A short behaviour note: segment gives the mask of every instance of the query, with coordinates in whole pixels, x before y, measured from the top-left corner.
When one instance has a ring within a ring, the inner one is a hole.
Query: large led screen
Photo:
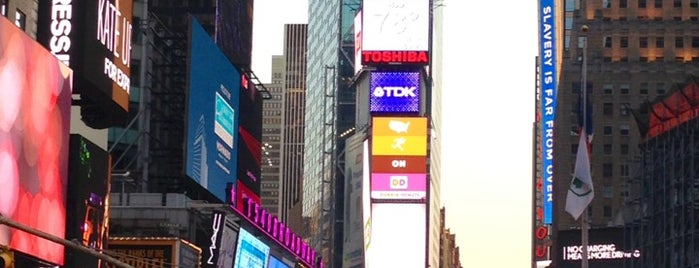
[[[261,183],[260,179],[261,173],[261,142],[260,144],[262,129],[262,98],[261,94],[256,87],[245,75],[241,76],[239,115],[239,132],[237,177],[238,181],[243,183],[249,189],[259,198],[261,187]]]
[[[543,215],[545,224],[551,224],[553,219],[553,161],[553,135],[552,135],[557,101],[557,84],[556,79],[557,75],[556,56],[557,52],[556,27],[556,23],[555,1],[551,0],[541,0],[539,5],[540,9],[539,18],[540,56],[540,81],[541,87],[539,99],[541,103],[541,131],[543,140],[541,144],[543,179]]]
[[[427,232],[426,227],[426,204],[400,204],[376,203],[372,205],[371,241],[367,250],[365,260],[365,268],[385,267],[424,268],[426,263],[426,236]]]
[[[133,5],[133,0],[95,0],[93,1],[39,1],[37,27],[37,40],[61,61],[74,70],[76,93],[80,93],[84,102],[89,101],[91,105],[109,112],[103,116],[108,118],[94,118],[94,120],[109,121],[124,121],[129,103],[131,64]],[[103,123],[91,122],[90,119],[82,118],[89,126],[107,127]]]
[[[65,209],[68,159],[72,72],[44,48],[33,40],[4,17],[0,17],[0,185],[2,189],[0,196],[0,213],[26,226],[63,238],[65,233]],[[0,244],[8,245],[15,250],[32,255],[54,264],[64,265],[64,246],[4,225],[0,225]]]
[[[68,189],[66,215],[66,240],[78,240],[82,245],[100,251],[106,245],[107,233],[108,203],[108,188],[110,168],[110,160],[108,152],[78,134],[70,134],[69,170]],[[80,266],[85,267],[98,267],[98,261],[96,257],[75,251],[66,251],[66,267]]]
[[[370,112],[375,113],[418,113],[420,110],[420,72],[370,72],[370,101],[369,99]]]
[[[267,264],[269,255],[270,247],[257,238],[246,230],[241,227],[239,234],[238,242],[236,248],[236,256],[233,268],[267,268]]]
[[[588,262],[590,267],[608,268],[617,267],[624,267],[625,263],[630,263],[639,259],[643,253],[640,249],[625,246],[623,228],[612,228],[601,228],[589,230],[588,237]],[[582,258],[582,248],[580,230],[567,230],[563,231],[559,231],[557,236],[558,246],[558,255],[555,257],[559,267],[566,268],[580,267]]]
[[[226,189],[227,183],[235,183],[237,174],[238,148],[237,144],[238,134],[239,114],[238,110],[239,100],[240,74],[220,50],[196,19],[192,18],[189,57],[189,86],[187,108],[187,114],[186,175],[208,190],[222,201],[226,199]]]
[[[429,62],[428,56],[429,44],[429,20],[430,0],[373,0],[363,2],[362,45],[362,61],[364,65],[389,64],[425,64]]]
[[[234,1],[226,0],[217,0],[216,5],[215,34],[217,43],[224,53],[235,65],[245,69],[251,69],[252,46],[253,0],[238,0]]]
[[[372,122],[372,156],[425,156],[427,151],[427,119],[424,117],[373,117]]]
[[[279,259],[275,257],[271,256],[269,258],[269,262],[267,268],[291,268],[290,266],[283,262]]]

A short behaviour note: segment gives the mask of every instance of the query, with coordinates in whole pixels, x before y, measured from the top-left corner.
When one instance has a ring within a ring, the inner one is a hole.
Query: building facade
[[[38,14],[37,16],[38,0],[18,1],[0,0],[0,15],[5,16],[18,27],[28,34],[32,39],[36,39]]]
[[[280,185],[280,165],[282,121],[282,93],[284,86],[283,82],[284,66],[284,57],[276,54],[272,57],[272,63],[271,82],[265,85],[271,94],[272,98],[263,103],[262,161],[261,168],[261,199],[262,205],[265,209],[281,219],[280,210],[281,204],[280,199],[282,195]]]
[[[438,241],[440,245],[439,250],[439,260],[438,267],[443,268],[461,268],[459,249],[458,245],[456,243],[456,235],[451,233],[450,229],[446,228],[445,217],[445,209],[446,208],[442,207],[439,212],[440,216],[440,237]]]
[[[304,142],[306,98],[306,78],[307,28],[307,24],[286,24],[284,30],[284,70],[282,79],[284,83],[282,98],[282,130],[280,176],[281,180],[280,191],[282,200],[281,205],[281,211],[282,219],[293,229],[302,233],[305,225],[301,217],[302,211],[304,156]]]

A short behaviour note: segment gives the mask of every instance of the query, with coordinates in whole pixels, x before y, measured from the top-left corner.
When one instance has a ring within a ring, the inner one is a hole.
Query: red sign
[[[429,56],[427,51],[362,51],[362,64],[365,65],[396,64],[411,64],[424,65],[429,64]]]

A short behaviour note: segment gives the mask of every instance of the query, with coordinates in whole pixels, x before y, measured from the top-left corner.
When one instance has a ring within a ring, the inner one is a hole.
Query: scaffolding
[[[699,267],[699,179],[699,87],[692,78],[691,81],[662,99],[646,105],[635,113],[641,133],[646,138],[640,145],[641,154],[640,173],[636,181],[635,195],[628,206],[632,212],[625,225],[625,239],[628,246],[641,250],[641,257],[627,261],[626,267]]]

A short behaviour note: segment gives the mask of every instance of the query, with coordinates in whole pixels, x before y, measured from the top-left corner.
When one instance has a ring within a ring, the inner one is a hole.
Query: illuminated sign
[[[360,57],[362,50],[362,12],[360,9],[357,13],[354,19],[354,31],[355,57],[354,64],[355,74],[359,72],[363,68],[361,64],[361,57]]]
[[[306,243],[301,236],[296,234],[275,216],[262,208],[258,201],[252,199],[246,198],[243,202],[242,216],[270,238],[276,242],[298,258],[301,262],[309,267],[316,267],[315,262],[317,254],[313,248]],[[324,268],[323,262],[321,262],[318,268]]]
[[[540,11],[539,17],[540,23],[540,62],[540,73],[541,97],[540,95],[542,120],[542,137],[543,191],[544,224],[551,224],[553,220],[553,137],[553,131],[555,115],[557,94],[557,86],[556,79],[557,75],[556,64],[556,53],[555,2],[552,0],[541,0],[539,5]]]
[[[403,113],[416,113],[420,111],[420,72],[371,72],[370,77],[370,112]]]
[[[219,248],[221,244],[221,233],[222,235],[224,225],[223,224],[225,220],[225,215],[221,213],[214,212],[212,218],[212,224],[211,228],[212,232],[212,236],[210,238],[210,245],[208,249],[208,258],[206,258],[205,265],[212,266],[217,263],[218,259],[219,252]]]
[[[587,246],[588,260],[604,260],[623,259],[640,258],[641,255],[640,250],[637,249],[629,251],[618,250],[616,244],[611,243],[609,244],[593,244]],[[568,246],[562,247],[563,260],[572,260],[577,261],[582,260],[583,249],[581,245],[575,246]]]
[[[393,64],[423,64],[425,65],[429,63],[429,54],[425,51],[367,51],[365,50],[361,52],[362,64],[368,65]]]
[[[410,174],[412,173],[398,174],[371,173],[371,197],[377,199],[390,199],[413,200],[420,200],[426,198],[426,174]]]
[[[426,173],[427,161],[425,156],[372,156],[372,172],[379,173]]]
[[[367,65],[394,64],[429,64],[429,20],[430,0],[373,0],[363,2],[362,43],[362,64]]]
[[[365,253],[365,265],[360,267],[371,268],[399,267],[404,268],[425,268],[427,241],[427,223],[426,204],[403,203],[399,204],[391,203],[375,203],[371,205],[371,227],[370,242]]]
[[[128,111],[130,87],[131,83],[130,75],[131,70],[130,66],[132,43],[132,26],[133,1],[127,0],[102,0],[86,1],[54,0],[52,1],[39,1],[37,40],[50,50],[59,60],[73,69],[76,76],[76,88],[83,94],[94,100],[109,99],[119,106],[121,110]],[[94,89],[103,92],[95,96]]]
[[[379,155],[394,155],[417,156],[426,156],[426,151],[427,141],[425,136],[374,136],[372,143],[372,155],[376,156]]]
[[[376,137],[379,136],[420,136],[425,137],[427,132],[427,117],[372,117],[372,136]]]

